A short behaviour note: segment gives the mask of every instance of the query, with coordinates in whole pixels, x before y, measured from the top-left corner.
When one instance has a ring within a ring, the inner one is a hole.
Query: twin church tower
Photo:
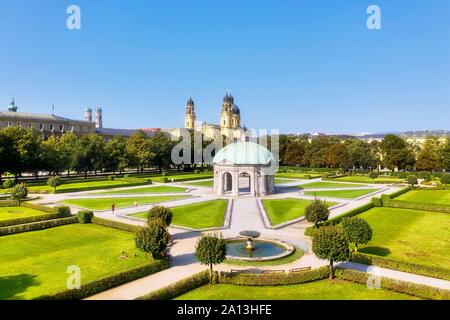
[[[245,129],[241,127],[241,115],[239,107],[234,102],[234,97],[227,93],[223,99],[222,107],[220,117],[220,125],[201,123],[196,123],[195,104],[191,97],[187,102],[185,116],[185,128],[192,130],[201,130],[206,137],[212,139],[216,137],[218,131],[224,137],[237,139],[241,137]]]

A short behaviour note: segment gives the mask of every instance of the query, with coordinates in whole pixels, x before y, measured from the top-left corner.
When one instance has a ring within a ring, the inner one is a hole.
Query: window
[[[39,126],[39,129],[42,131],[44,128],[44,124],[41,123]]]
[[[12,123],[8,121],[7,126],[10,127],[12,126]]]
[[[54,126],[52,123],[50,126],[50,131],[54,131]]]
[[[59,129],[62,133],[64,131],[64,127],[65,126],[61,125],[60,124]]]

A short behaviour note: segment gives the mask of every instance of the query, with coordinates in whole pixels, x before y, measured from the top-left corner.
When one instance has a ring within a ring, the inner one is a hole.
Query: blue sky
[[[124,128],[169,127],[182,126],[185,103],[191,94],[196,102],[198,119],[218,123],[222,96],[230,90],[241,110],[244,124],[251,128],[279,129],[283,132],[336,132],[347,133],[397,131],[416,129],[449,129],[450,109],[450,0],[421,1],[407,0],[386,1],[340,0],[287,0],[281,1],[245,0],[146,1],[82,0],[62,1],[0,0],[0,106],[4,111],[13,93],[21,111],[50,113],[54,101],[56,114],[81,119],[84,107],[103,106],[105,126]],[[382,14],[382,30],[369,31],[366,27],[366,10],[369,4],[379,4]],[[81,7],[81,30],[67,30],[66,25],[66,9],[71,3]]]

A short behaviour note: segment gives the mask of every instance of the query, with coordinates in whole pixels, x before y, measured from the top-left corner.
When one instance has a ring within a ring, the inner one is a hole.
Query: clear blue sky
[[[84,107],[103,106],[105,126],[127,128],[182,126],[186,99],[192,95],[196,103],[198,118],[218,124],[221,101],[227,89],[231,92],[242,111],[243,123],[250,128],[276,128],[284,132],[337,132],[346,133],[396,131],[415,129],[449,129],[450,109],[450,0],[421,1],[407,0],[386,1],[342,0],[275,1],[251,0],[140,1],[86,0],[59,1],[51,0],[0,0],[0,106],[4,111],[13,93],[21,111],[50,113],[54,101],[56,114],[81,119]],[[366,9],[369,4],[378,4],[382,11],[382,30],[371,31],[366,28]],[[82,30],[66,30],[66,7],[71,4],[80,5],[82,13]]]

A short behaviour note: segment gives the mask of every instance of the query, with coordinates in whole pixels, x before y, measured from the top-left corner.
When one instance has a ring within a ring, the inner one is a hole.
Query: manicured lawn
[[[69,266],[76,265],[80,267],[82,284],[110,275],[148,264],[150,262],[146,256],[135,248],[133,233],[124,232],[116,229],[108,228],[92,224],[74,224],[38,231],[23,233],[1,237],[0,246],[0,252],[2,252],[2,262],[0,266],[0,299],[31,299],[46,294],[56,293],[67,289],[66,282],[69,276],[66,272]],[[126,260],[120,258],[123,251],[129,256]]]
[[[68,182],[63,184],[57,188],[57,193],[72,192],[92,190],[97,190],[107,188],[115,188],[124,187],[142,184],[146,184],[145,180],[137,179],[117,179],[113,181],[106,180],[102,181],[87,181],[71,183]],[[41,186],[32,186],[32,184],[29,188],[29,193],[38,192],[46,192],[50,193],[53,192],[53,188],[47,185]]]
[[[378,190],[376,189],[358,189],[354,190],[335,190],[313,191],[308,191],[303,194],[310,196],[324,197],[337,198],[352,199],[360,197],[376,191]]]
[[[450,205],[450,190],[412,190],[394,199],[399,200],[411,202],[425,203],[434,204],[446,205]]]
[[[280,173],[276,174],[276,177],[278,178],[282,178],[301,179],[310,179],[319,178],[323,176],[320,174],[312,174],[296,172],[288,172],[286,173]]]
[[[0,207],[0,221],[3,221],[13,219],[24,218],[32,216],[37,216],[47,214],[47,213],[40,211],[24,207],[20,207],[16,206],[17,207]]]
[[[373,230],[373,239],[366,245],[361,247],[359,251],[372,254],[379,255],[407,262],[431,266],[436,266],[446,268],[450,268],[450,214],[415,210],[389,208],[374,208],[358,216],[368,221]]]
[[[314,182],[306,184],[298,185],[297,187],[301,189],[319,189],[338,188],[346,188],[359,187],[363,186],[359,184],[341,183],[337,183],[325,181],[321,181],[319,182]]]
[[[121,208],[134,206],[137,201],[138,205],[145,204],[149,204],[168,201],[188,198],[190,196],[151,196],[149,197],[137,197],[115,198],[92,198],[72,199],[63,201],[62,203],[66,204],[94,210],[106,210],[111,209],[112,204],[115,203],[116,209]]]
[[[173,213],[173,217],[172,224],[195,229],[202,229],[206,228],[219,227],[223,226],[226,212],[228,204],[228,200],[220,199],[182,206],[170,208]],[[147,211],[142,213],[132,214],[131,216],[147,220]]]
[[[207,285],[191,291],[175,299],[180,300],[384,300],[411,300],[416,298],[411,296],[381,289],[377,290],[372,290],[363,285],[336,279],[332,281],[325,280],[296,285],[274,286],[254,286],[250,287],[246,286],[238,286],[225,284]]]
[[[214,181],[212,180],[208,180],[204,181],[196,181],[183,183],[186,185],[193,186],[206,187],[210,187],[212,188],[214,184]]]
[[[155,193],[183,193],[187,191],[187,188],[168,186],[150,186],[152,187],[138,188],[137,188],[122,190],[109,191],[100,193],[98,194],[112,194],[110,195],[117,194],[145,194],[150,193],[148,194]]]
[[[396,177],[386,176],[380,176],[377,178],[373,179],[371,178],[367,175],[358,175],[354,176],[349,176],[338,178],[332,179],[336,181],[346,182],[367,183],[376,183],[385,184],[396,183],[400,183],[404,182],[404,180]]]
[[[271,224],[276,225],[302,217],[305,209],[312,201],[310,200],[288,198],[286,199],[279,199],[263,200],[264,209],[265,208]],[[329,206],[333,206],[335,204],[330,202]]]
[[[295,178],[295,180],[293,179],[287,179],[279,178],[275,178],[275,184],[284,184],[297,181]]]
[[[282,265],[290,263],[299,259],[303,256],[304,252],[299,248],[295,247],[295,251],[290,255],[286,257],[279,259],[271,261],[263,261],[259,262],[234,260],[225,259],[224,264],[235,266],[269,266]]]

